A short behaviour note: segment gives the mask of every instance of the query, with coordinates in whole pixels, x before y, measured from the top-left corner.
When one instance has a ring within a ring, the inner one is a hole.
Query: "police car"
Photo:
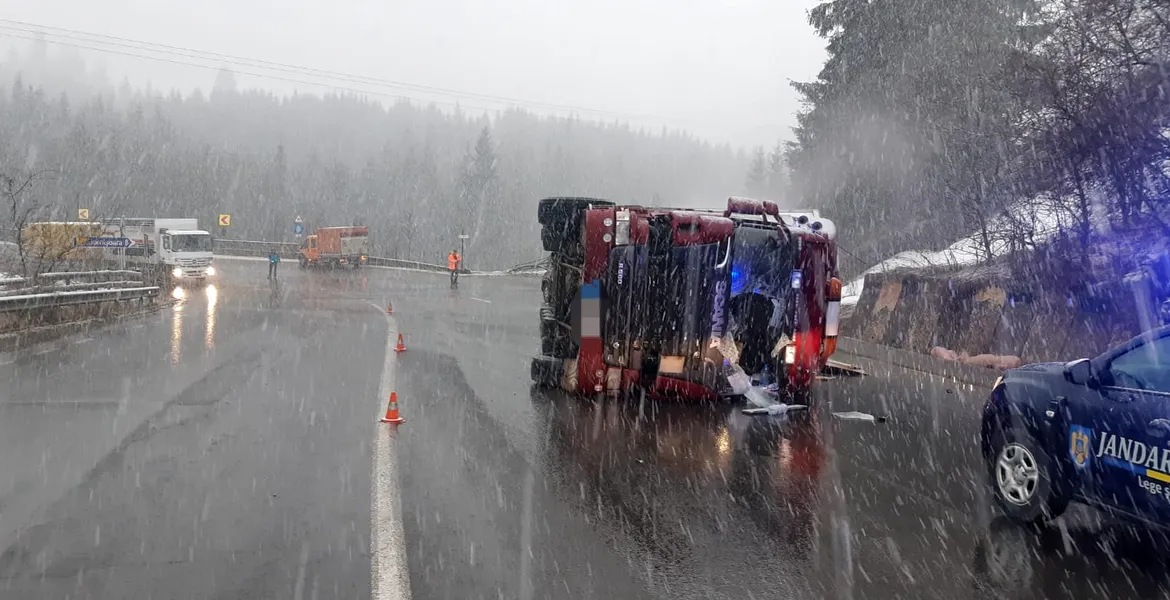
[[[1040,363],[1009,370],[997,381],[984,408],[981,433],[982,448],[995,498],[1010,518],[1027,524],[1060,515],[1071,501],[1086,503],[1120,517],[1156,524],[1170,524],[1170,325],[1141,335],[1094,358],[1062,363]]]

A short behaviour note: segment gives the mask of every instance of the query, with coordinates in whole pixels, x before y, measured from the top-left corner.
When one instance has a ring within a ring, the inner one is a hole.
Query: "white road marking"
[[[54,347],[48,347],[34,352],[34,356],[38,356],[47,354],[52,352],[57,349]]]
[[[483,299],[476,297],[471,297],[472,300],[474,300],[490,304],[492,302],[489,300]]]
[[[91,341],[95,338],[88,337],[83,338],[77,339],[72,342],[74,344],[79,344]]]
[[[373,600],[409,600],[411,596],[405,553],[406,546],[403,530],[395,426],[376,422],[371,481],[371,576],[372,596]],[[394,389],[397,353],[393,351],[397,336],[396,321],[392,316],[383,312],[388,324],[387,345],[375,420],[385,414],[389,395]],[[384,308],[370,302],[381,313]]]

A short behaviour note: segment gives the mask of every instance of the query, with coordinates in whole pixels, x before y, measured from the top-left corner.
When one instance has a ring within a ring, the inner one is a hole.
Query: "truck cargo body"
[[[369,229],[365,226],[355,226],[353,227],[325,227],[319,228],[302,242],[299,252],[299,262],[302,267],[315,265],[332,266],[352,266],[356,268],[366,263],[368,258]]]
[[[26,225],[22,233],[22,240],[26,260],[37,262],[39,266],[34,268],[38,271],[53,264],[101,261],[104,256],[102,248],[89,248],[76,245],[77,238],[99,236],[103,233],[102,224],[93,222],[39,222]]]
[[[127,218],[103,221],[105,236],[129,238],[131,245],[125,249],[125,262],[128,267],[143,267],[156,272],[171,283],[191,282],[200,283],[216,274],[213,264],[213,239],[209,232],[199,229],[197,218]],[[113,260],[121,260],[120,249],[106,249],[107,257]]]

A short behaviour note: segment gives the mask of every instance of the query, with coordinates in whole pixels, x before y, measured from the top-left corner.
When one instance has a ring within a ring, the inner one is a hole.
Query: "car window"
[[[1113,359],[1109,366],[1110,383],[1115,386],[1170,393],[1170,337],[1161,337],[1133,349]]]

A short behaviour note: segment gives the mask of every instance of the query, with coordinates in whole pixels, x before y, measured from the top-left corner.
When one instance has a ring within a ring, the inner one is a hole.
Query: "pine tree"
[[[496,157],[489,127],[485,126],[481,131],[474,148],[465,159],[465,165],[461,197],[465,207],[474,215],[474,219],[464,225],[468,227],[472,242],[477,238],[484,226],[484,218],[486,211],[494,207],[498,199],[498,186],[496,168]]]
[[[757,147],[754,152],[754,157],[747,176],[746,185],[746,190],[749,195],[757,196],[767,194],[768,180],[767,164],[763,147]]]
[[[788,187],[788,176],[785,162],[783,142],[778,141],[768,156],[768,165],[767,182],[768,194],[771,199],[778,201],[783,201]]]

